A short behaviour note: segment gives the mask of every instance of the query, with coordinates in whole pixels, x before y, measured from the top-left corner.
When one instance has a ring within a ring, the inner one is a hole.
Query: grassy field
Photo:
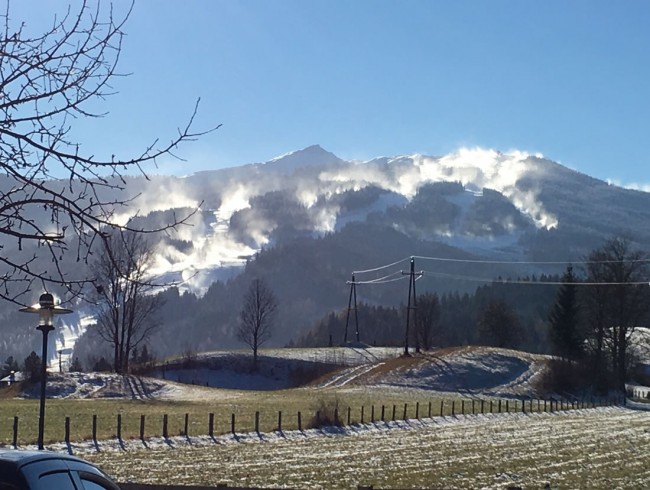
[[[298,412],[301,411],[303,428],[307,428],[318,410],[323,417],[333,418],[333,407],[338,406],[339,421],[348,423],[348,406],[350,423],[364,422],[381,419],[384,405],[384,420],[392,420],[394,405],[395,419],[428,417],[431,404],[431,415],[445,415],[499,410],[499,400],[484,401],[482,406],[480,400],[449,396],[443,399],[439,394],[426,399],[421,391],[412,395],[408,391],[338,390],[292,389],[294,390],[256,392],[250,391],[213,390],[205,388],[206,398],[193,401],[147,401],[116,399],[47,399],[45,443],[64,441],[65,418],[70,416],[70,441],[91,440],[94,414],[97,418],[97,440],[115,438],[117,434],[117,415],[121,415],[121,435],[123,439],[139,439],[141,416],[145,415],[145,437],[161,436],[163,432],[163,415],[167,415],[169,436],[184,434],[186,413],[188,417],[188,436],[208,434],[209,413],[214,413],[214,434],[221,434],[231,432],[231,416],[235,414],[237,432],[252,432],[255,428],[255,413],[259,412],[259,428],[263,433],[277,429],[281,409],[283,430],[298,429]],[[38,400],[0,399],[0,444],[12,444],[14,416],[19,417],[18,446],[34,444],[37,438]],[[510,399],[507,409],[513,412],[522,410],[521,403]],[[527,402],[527,411],[538,410],[537,402]],[[506,401],[502,399],[500,410],[506,412]]]
[[[119,481],[207,485],[223,483],[234,486],[312,488],[355,488],[358,484],[373,485],[377,488],[503,488],[510,486],[533,488],[646,488],[650,475],[650,412],[613,407],[552,413],[483,415],[439,418],[387,424],[379,423],[356,426],[336,434],[313,431],[266,438],[257,442],[230,442],[219,439],[215,442],[187,444],[181,447],[157,446],[139,450],[91,452],[82,456],[98,464]]]
[[[392,405],[396,403],[396,417],[403,417],[404,406],[407,402],[407,417],[415,417],[416,404],[421,403],[420,416],[427,414],[429,401],[439,411],[439,399],[405,398],[403,394],[382,394],[380,398],[374,398],[371,394],[360,392],[341,393],[330,390],[319,391],[298,389],[275,392],[244,392],[219,390],[219,396],[215,399],[213,390],[206,389],[206,399],[194,401],[147,401],[116,399],[55,399],[47,400],[45,442],[56,442],[64,440],[65,417],[70,417],[70,437],[72,441],[91,439],[93,414],[97,416],[97,438],[101,440],[117,437],[117,415],[121,415],[122,427],[121,432],[124,439],[139,438],[141,416],[145,415],[145,433],[147,437],[163,435],[163,414],[168,415],[168,432],[170,436],[184,433],[185,414],[189,419],[188,435],[208,434],[209,413],[214,413],[214,430],[216,434],[231,432],[231,416],[235,414],[237,432],[253,432],[256,412],[260,412],[259,422],[261,431],[271,431],[278,427],[278,410],[283,411],[282,420],[283,428],[296,429],[298,424],[297,413],[301,411],[304,427],[318,410],[338,405],[341,419],[347,423],[347,407],[352,407],[350,415],[351,422],[358,422],[361,418],[361,407],[364,407],[364,419],[369,421],[375,404],[375,419],[379,418],[382,403],[385,407],[385,418],[392,416]],[[37,437],[38,400],[0,399],[0,444],[11,444],[13,437],[14,415],[19,418],[18,445],[33,444]],[[445,413],[451,412],[451,402],[447,399]]]

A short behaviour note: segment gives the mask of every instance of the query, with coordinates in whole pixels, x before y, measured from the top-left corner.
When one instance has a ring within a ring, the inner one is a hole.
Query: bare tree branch
[[[22,23],[12,20],[9,0],[0,17],[4,29],[0,29],[0,298],[20,303],[35,283],[61,289],[69,299],[83,294],[84,286],[94,279],[83,274],[84,267],[62,267],[62,261],[74,247],[76,261],[86,264],[98,239],[113,262],[109,238],[114,230],[150,233],[169,230],[187,222],[190,216],[182,217],[157,229],[146,230],[131,225],[118,225],[114,220],[116,211],[127,207],[133,198],[122,197],[126,186],[125,173],[134,171],[146,177],[144,165],[157,165],[158,158],[168,155],[179,159],[175,152],[178,146],[219,128],[197,131],[193,128],[199,102],[195,105],[187,123],[165,144],[156,139],[134,157],[102,159],[83,152],[81,143],[71,138],[72,123],[106,115],[91,108],[90,104],[114,94],[110,80],[124,75],[117,72],[125,24],[134,5],[130,3],[123,15],[115,16],[112,5],[102,4],[101,0],[83,1],[77,11],[69,7],[61,18],[55,18],[50,28],[39,36],[30,36]]]

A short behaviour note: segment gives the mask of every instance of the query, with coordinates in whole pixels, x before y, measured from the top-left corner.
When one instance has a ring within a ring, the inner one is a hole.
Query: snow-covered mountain
[[[650,241],[650,194],[618,187],[569,169],[543,157],[520,152],[503,153],[481,149],[463,149],[445,156],[412,155],[376,158],[366,161],[345,161],[316,145],[263,162],[181,176],[128,177],[126,188],[133,205],[115,214],[115,220],[124,223],[135,214],[143,226],[154,228],[197,210],[183,227],[157,238],[155,273],[183,283],[182,288],[203,296],[215,281],[233,278],[230,283],[212,289],[214,308],[203,316],[218,319],[218,346],[233,345],[240,298],[254,275],[270,277],[282,307],[281,330],[273,339],[278,346],[300,336],[300,330],[347,302],[346,281],[353,270],[367,269],[415,255],[434,253],[442,256],[509,261],[578,261],[613,235],[626,235],[634,247],[644,249]],[[421,286],[447,291],[459,288],[470,291],[480,283],[459,280],[458,275],[490,277],[562,272],[563,267],[536,269],[535,265],[511,267],[467,264],[463,267],[436,266],[446,279]],[[58,336],[54,350],[69,350],[88,320],[80,305],[78,313],[86,320],[72,321]],[[388,289],[369,292],[364,300],[386,305],[399,305],[406,293]],[[176,320],[178,328],[194,328],[205,319],[188,319],[187,312]],[[0,339],[0,352],[9,351],[15,339]]]
[[[345,161],[315,145],[262,163],[196,173],[185,177],[151,176],[151,180],[136,178],[129,180],[129,192],[136,197],[132,208],[150,220],[161,220],[171,211],[200,207],[190,226],[182,227],[173,238],[160,240],[156,272],[190,279],[189,287],[201,291],[216,279],[230,276],[262,247],[271,247],[299,237],[318,236],[339,231],[347,224],[356,221],[381,222],[417,240],[440,241],[482,255],[522,259],[563,251],[558,260],[577,260],[589,249],[599,245],[598,240],[619,233],[626,233],[641,243],[647,233],[642,225],[650,218],[650,195],[609,185],[536,155],[519,152],[502,153],[483,149],[464,149],[452,154],[439,157],[416,155],[377,158],[367,161]],[[554,247],[554,240],[563,242],[562,247]],[[117,219],[126,220],[129,214],[122,214]]]

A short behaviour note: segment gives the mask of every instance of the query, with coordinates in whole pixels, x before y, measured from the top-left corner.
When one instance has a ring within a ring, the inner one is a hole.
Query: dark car
[[[45,451],[31,451],[0,449],[0,490],[120,490],[118,486],[101,470],[89,463],[73,456]]]

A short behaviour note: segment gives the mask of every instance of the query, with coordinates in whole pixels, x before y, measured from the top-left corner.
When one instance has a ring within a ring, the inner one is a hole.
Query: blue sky
[[[161,173],[183,173],[261,161],[316,143],[344,158],[357,159],[416,153],[441,155],[465,146],[537,152],[584,173],[626,184],[649,184],[647,140],[650,133],[650,1],[523,1],[243,0],[137,0],[127,26],[119,70],[132,75],[115,80],[116,93],[101,108],[110,112],[102,121],[77,121],[75,131],[89,153],[128,156],[159,135],[165,141],[189,116],[196,98],[201,97],[198,129],[223,124],[222,128],[179,151],[188,163],[162,162]],[[63,2],[23,0],[12,2],[13,16],[37,27],[63,6]],[[116,2],[118,13],[126,2]]]

